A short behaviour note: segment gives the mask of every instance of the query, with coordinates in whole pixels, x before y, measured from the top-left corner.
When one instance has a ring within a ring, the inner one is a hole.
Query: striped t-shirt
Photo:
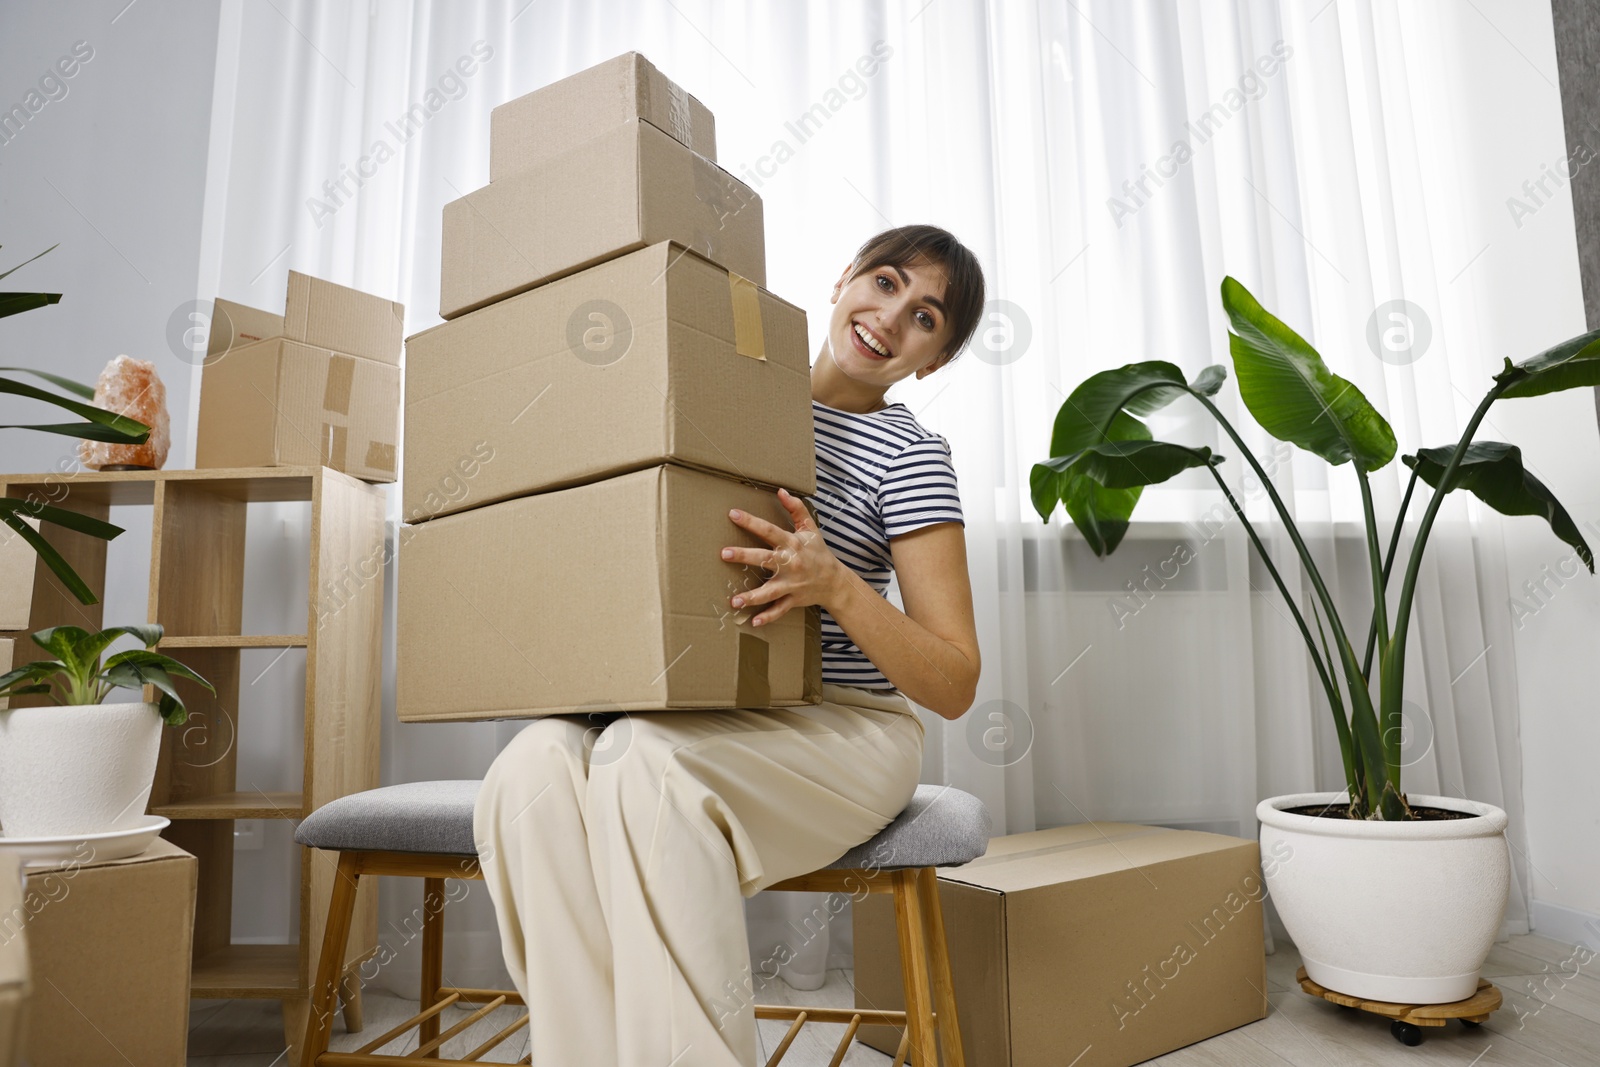
[[[833,409],[813,400],[818,490],[812,499],[826,545],[886,600],[893,564],[888,538],[941,522],[964,523],[950,448],[946,439],[923,428],[904,404],[896,403],[868,415]],[[888,690],[895,689],[824,608],[821,614],[822,680],[827,683]]]

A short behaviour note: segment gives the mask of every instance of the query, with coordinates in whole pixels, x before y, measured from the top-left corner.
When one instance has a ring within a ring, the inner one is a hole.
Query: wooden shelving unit
[[[384,498],[382,489],[325,467],[221,470],[0,475],[0,495],[40,500],[104,519],[112,505],[150,506],[151,544],[148,619],[165,627],[161,650],[185,662],[217,687],[215,697],[189,682],[179,682],[194,725],[166,730],[149,811],[174,820],[163,836],[200,858],[191,995],[198,997],[252,997],[282,999],[288,1043],[298,1052],[336,865],[316,850],[301,849],[298,943],[285,945],[232,944],[233,819],[297,819],[336,798],[379,785],[381,622],[383,604]],[[241,654],[248,649],[305,648],[303,781],[295,792],[240,792],[236,780],[236,738]],[[243,634],[246,510],[251,503],[310,501],[309,582],[305,631],[300,634]],[[81,605],[42,564],[36,570],[28,632],[54,625],[103,626],[102,604]],[[48,524],[41,529],[103,600],[107,543]],[[346,961],[353,968],[377,950],[376,886],[364,885]],[[177,757],[180,746],[197,747],[193,730],[217,730],[218,758],[203,765]],[[231,724],[233,737],[221,737],[223,723]],[[39,698],[14,698],[17,707]]]

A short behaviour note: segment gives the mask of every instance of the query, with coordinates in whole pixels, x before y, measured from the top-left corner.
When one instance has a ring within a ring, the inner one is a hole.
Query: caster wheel
[[[1464,1018],[1460,1020],[1465,1027],[1476,1029],[1482,1024],[1478,1021]]]
[[[1396,1040],[1407,1046],[1416,1046],[1421,1044],[1423,1040],[1423,1035],[1420,1027],[1410,1023],[1397,1020],[1391,1024],[1391,1032]]]

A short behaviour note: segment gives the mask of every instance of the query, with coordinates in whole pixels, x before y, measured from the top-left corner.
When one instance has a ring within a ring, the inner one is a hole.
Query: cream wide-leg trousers
[[[909,804],[919,780],[925,727],[905,697],[897,693],[824,683],[821,704],[792,707],[553,716],[535,720],[515,736],[489,768],[475,810],[475,835],[485,882],[495,906],[506,965],[529,1007],[532,1063],[538,1067],[752,1067],[758,1054],[749,948],[742,900],[779,881],[824,867],[886,826]]]

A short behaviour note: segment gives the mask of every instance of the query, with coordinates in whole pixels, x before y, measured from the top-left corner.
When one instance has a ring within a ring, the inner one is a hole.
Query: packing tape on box
[[[963,868],[973,868],[1091,847],[1165,831],[1169,828],[1156,826],[1141,826],[1112,834],[1099,834],[1087,840],[1063,843],[1024,851],[999,854],[990,853],[962,865]]]
[[[346,456],[348,444],[348,431],[346,427],[324,422],[323,427],[323,454],[321,460],[323,466],[330,467],[341,471],[345,469]]]
[[[736,706],[740,708],[766,708],[771,706],[771,694],[769,678],[769,648],[765,640],[751,633],[739,631],[736,695]]]
[[[356,361],[353,357],[337,354],[331,354],[323,401],[324,410],[348,416]]]
[[[369,469],[389,473],[395,473],[396,449],[394,443],[371,441],[365,459],[365,466]]]
[[[741,355],[766,361],[758,287],[747,279],[729,270],[730,297],[732,305],[736,352]]]
[[[693,147],[692,113],[689,101],[689,95],[685,90],[673,83],[668,82],[669,96],[668,119],[673,136],[687,146]]]

